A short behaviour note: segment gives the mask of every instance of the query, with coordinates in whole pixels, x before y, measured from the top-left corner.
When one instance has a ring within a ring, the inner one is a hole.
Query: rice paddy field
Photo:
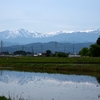
[[[14,72],[17,73],[21,73],[17,75],[22,75],[22,76],[26,74],[25,79],[26,79],[26,75],[29,78],[29,76],[32,78],[30,79],[34,78],[34,75],[36,74],[40,75],[40,79],[43,74],[43,80],[45,76],[47,80],[46,74],[47,76],[51,75],[50,76],[54,75],[54,77],[53,78],[57,76],[57,75],[62,78],[62,76],[66,76],[65,80],[68,79],[76,80],[77,86],[75,87],[75,85],[73,88],[74,81],[71,88],[72,89],[76,89],[76,88],[77,87],[81,87],[80,83],[78,83],[77,78],[81,77],[81,82],[83,76],[88,80],[86,81],[90,81],[86,78],[93,77],[93,81],[94,83],[94,78],[95,76],[99,83],[100,81],[100,57],[81,57],[77,58],[59,57],[36,57],[18,56],[4,56],[0,57],[0,63],[1,77],[3,77],[2,75],[6,76],[5,73],[8,77],[8,74],[9,73],[13,73],[15,76]],[[16,96],[10,97],[12,96],[11,94],[7,96],[9,97],[7,99],[6,96],[0,96],[0,100],[26,100],[21,97],[19,95],[19,99],[15,99]],[[38,85],[39,83],[39,89],[41,89],[40,87],[41,80],[40,82],[37,81],[37,84],[33,83],[34,84],[31,88],[35,85]],[[99,98],[99,94],[100,93],[96,92],[97,93],[95,98],[97,98],[96,100],[100,99]],[[94,91],[93,85],[90,89],[90,92],[92,87],[93,91],[89,94],[86,96],[89,96]],[[68,87],[60,88],[64,90],[67,89],[66,91],[68,90],[69,86]],[[96,89],[99,89],[99,85],[95,84]],[[86,82],[86,85],[83,84],[82,88],[88,84]],[[79,89],[82,93],[81,88],[77,88],[78,91]],[[67,83],[67,85],[66,84],[63,86],[67,86],[68,84],[68,81],[66,81]],[[89,97],[85,99],[88,100],[90,100]],[[41,85],[42,86],[47,86],[47,84],[43,85]],[[87,88],[85,88],[86,92],[87,95]],[[71,96],[72,100],[75,97]],[[53,97],[51,100],[55,100]],[[28,87],[32,85],[28,85],[27,89]],[[13,78],[15,79],[17,76]],[[49,84],[50,86],[50,82],[49,80]],[[57,84],[57,88],[58,90],[58,86]],[[31,100],[30,98],[27,100]],[[44,100],[46,99],[42,99],[40,100]],[[29,74],[33,74],[32,75],[29,75]],[[71,86],[70,82],[69,85]],[[99,90],[94,90],[96,91],[98,91]],[[75,78],[72,77],[76,76],[75,77]],[[44,91],[44,88],[42,87],[43,89]],[[52,88],[51,86],[50,90]],[[20,93],[19,93],[20,95],[22,94]],[[64,100],[66,98],[65,96]],[[31,99],[33,100],[35,100],[35,99]],[[8,71],[8,73],[7,73],[6,72]],[[38,79],[33,79],[36,80]],[[11,88],[10,91],[11,93]],[[61,83],[63,83],[62,81]],[[54,84],[53,82],[52,84]],[[76,91],[75,93],[77,93]],[[83,92],[82,94],[84,94]],[[59,100],[61,100],[60,98]],[[35,71],[35,74],[34,73]],[[10,75],[12,74],[9,74]],[[21,76],[19,77],[20,78]],[[4,78],[5,80],[5,77]],[[11,78],[12,80],[12,77]],[[57,80],[58,82],[58,79]],[[32,83],[32,80],[31,81]],[[47,87],[46,88],[47,90]],[[24,95],[23,96],[24,98]]]
[[[0,68],[3,69],[1,68],[14,69],[29,70],[34,70],[34,71],[36,70],[49,71],[53,72],[51,71],[65,71],[63,72],[70,71],[77,71],[81,72],[79,71],[85,72],[83,71],[88,72],[100,72],[100,57],[82,57],[76,58],[60,57],[62,58],[58,57],[31,57],[23,56],[13,57],[9,57],[5,56],[7,57],[0,57]]]

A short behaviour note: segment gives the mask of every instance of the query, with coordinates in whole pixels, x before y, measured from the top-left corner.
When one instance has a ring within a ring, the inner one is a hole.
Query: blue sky
[[[80,30],[84,30],[96,28],[100,28],[100,0],[0,0],[0,32],[1,30],[10,29],[14,29],[12,30],[23,28],[30,31],[46,32],[57,31],[66,30],[70,31],[76,30],[74,31]]]

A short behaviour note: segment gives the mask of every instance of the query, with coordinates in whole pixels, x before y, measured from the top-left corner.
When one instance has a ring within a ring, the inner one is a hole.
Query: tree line
[[[49,56],[56,57],[68,57],[68,53],[60,52],[58,52],[52,53],[51,50],[46,50],[46,52],[44,53],[40,53],[42,54],[37,56],[42,56],[51,57]],[[17,50],[19,51],[16,51],[12,54],[17,55],[34,55],[34,51],[33,53],[31,52],[26,52],[22,50]]]

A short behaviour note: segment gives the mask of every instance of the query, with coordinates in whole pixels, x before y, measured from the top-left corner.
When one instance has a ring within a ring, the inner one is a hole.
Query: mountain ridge
[[[52,41],[63,42],[69,42],[74,43],[74,42],[78,43],[87,42],[95,42],[100,35],[100,28],[96,29],[81,31],[62,31],[50,32],[46,33],[48,32],[43,33],[37,32],[36,31],[30,32],[29,31],[24,29],[12,30],[5,30],[0,32],[0,40],[7,42],[19,43],[20,44],[25,44],[37,42],[48,42]]]

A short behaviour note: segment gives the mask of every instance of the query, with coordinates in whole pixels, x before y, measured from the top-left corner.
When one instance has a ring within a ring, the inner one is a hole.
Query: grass
[[[9,91],[8,96],[9,97],[4,96],[0,96],[0,100],[30,100],[30,97],[27,98],[29,99],[24,99],[22,96],[23,92],[19,95],[14,96],[14,94],[12,97]]]
[[[71,63],[69,64],[73,63],[71,64],[76,63],[99,63],[100,65],[100,58],[98,57],[87,57],[75,58],[71,58],[63,57],[65,58],[60,57],[62,58],[58,57],[0,57],[0,63]]]
[[[35,71],[33,70],[46,71],[57,71],[61,72],[60,71],[64,72],[69,71],[76,71],[83,72],[81,71],[88,72],[100,72],[100,57],[86,57],[74,58],[60,57],[62,58],[58,57],[30,57],[24,56],[26,57],[19,56],[21,57],[0,57],[0,68],[3,69],[3,68],[10,69],[14,69],[19,70],[17,69],[24,70],[28,70]]]
[[[0,96],[0,100],[11,100],[11,98],[7,98],[4,96]]]
[[[60,57],[29,57],[25,56],[27,57],[0,57],[0,64],[2,62],[6,62],[4,63],[9,62],[29,62],[27,63],[36,62],[67,62],[71,63],[76,62],[100,62],[100,57],[86,57],[74,58]]]
[[[31,100],[29,99],[25,99],[21,97],[20,98],[16,97],[15,99],[15,97],[11,98],[10,95],[8,98],[4,96],[0,96],[0,100]]]

